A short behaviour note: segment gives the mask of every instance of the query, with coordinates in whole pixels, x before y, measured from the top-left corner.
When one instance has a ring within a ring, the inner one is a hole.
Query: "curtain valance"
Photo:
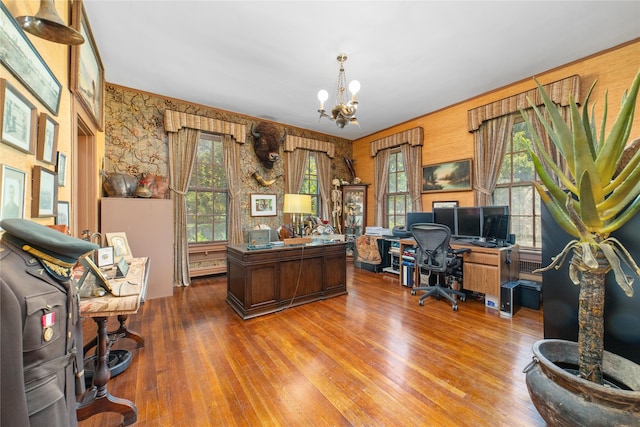
[[[411,146],[419,146],[423,145],[423,127],[417,127],[412,129],[388,136],[371,142],[370,145],[370,153],[371,157],[375,157],[377,155],[378,151],[398,146],[407,143]]]
[[[325,152],[330,158],[334,158],[335,154],[335,144],[330,142],[321,141],[312,139],[295,136],[287,135],[284,144],[284,151],[292,152],[296,149],[305,149],[313,151]]]
[[[532,100],[536,106],[544,104],[537,87],[536,88],[470,110],[468,112],[468,131],[473,132],[479,128],[484,121],[490,120],[502,116],[514,113],[522,109],[526,109],[531,107],[527,99],[528,98]],[[577,102],[579,102],[580,92],[580,75],[574,75],[569,77],[543,86],[545,90],[553,102],[562,106],[569,106],[570,96]]]
[[[208,132],[212,132],[220,134],[230,135],[239,143],[246,143],[246,125],[205,117],[172,110],[165,110],[164,125],[165,131],[170,132],[177,132],[182,128],[190,128]]]

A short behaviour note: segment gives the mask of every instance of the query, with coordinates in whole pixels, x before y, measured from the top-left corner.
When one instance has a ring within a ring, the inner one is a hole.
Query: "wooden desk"
[[[302,245],[287,245],[264,250],[248,250],[246,245],[231,245],[227,247],[227,302],[243,320],[282,310],[289,307],[346,294],[346,242],[334,242],[333,243]]]
[[[149,269],[149,258],[133,258],[126,278],[109,281],[118,294],[124,295],[119,297],[109,294],[102,297],[84,298],[80,300],[80,316],[92,318],[97,326],[97,337],[85,346],[85,351],[97,344],[96,353],[97,364],[93,379],[94,387],[85,393],[85,398],[79,405],[77,411],[78,420],[82,421],[100,412],[114,412],[122,414],[124,418],[123,425],[133,424],[137,419],[137,408],[133,402],[112,396],[107,390],[107,383],[110,378],[110,371],[108,365],[110,341],[109,336],[122,336],[134,339],[138,343],[138,347],[144,346],[144,338],[138,333],[128,330],[126,326],[126,320],[129,314],[133,314],[138,311],[142,296],[146,293]],[[117,331],[107,332],[108,317],[117,315],[121,326]]]
[[[498,302],[497,310],[500,306],[500,289],[501,285],[511,280],[517,280],[519,275],[519,245],[513,245],[506,247],[496,247],[492,248],[477,246],[466,242],[451,240],[450,245],[452,249],[471,249],[471,252],[463,253],[463,278],[462,289],[476,292],[495,297]],[[406,246],[413,246],[417,243],[412,239],[400,239],[400,247],[401,255]],[[419,270],[416,265],[414,283],[419,284]]]

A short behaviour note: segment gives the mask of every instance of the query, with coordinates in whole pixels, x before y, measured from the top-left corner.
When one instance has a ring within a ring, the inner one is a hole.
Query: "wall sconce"
[[[300,236],[302,235],[302,223],[303,215],[311,213],[311,195],[305,194],[284,194],[283,212],[286,213],[292,214],[292,227],[295,233]]]
[[[38,37],[57,43],[69,45],[78,45],[83,44],[85,40],[81,33],[66,25],[57,13],[53,0],[41,0],[39,9],[35,16],[21,16],[16,18],[16,20],[24,30]]]

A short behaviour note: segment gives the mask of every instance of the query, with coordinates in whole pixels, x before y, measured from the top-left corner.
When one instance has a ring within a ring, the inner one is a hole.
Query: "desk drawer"
[[[476,252],[472,250],[472,251],[464,255],[464,262],[474,263],[488,265],[492,265],[499,266],[499,252],[491,254],[488,253]]]

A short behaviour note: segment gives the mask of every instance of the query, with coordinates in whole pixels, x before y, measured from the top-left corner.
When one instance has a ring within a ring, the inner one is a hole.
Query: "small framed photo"
[[[47,163],[52,164],[56,163],[58,132],[58,123],[52,119],[47,113],[41,113],[38,124],[38,140],[36,154],[36,158]]]
[[[0,219],[15,218],[24,218],[26,173],[22,171],[6,165],[1,165],[0,186],[1,191],[0,196]]]
[[[69,229],[70,225],[70,207],[69,202],[65,201],[58,201],[57,206],[57,213],[55,221],[55,225],[66,225]]]
[[[459,204],[458,201],[433,201],[432,204],[432,211],[433,209],[442,208],[447,208],[458,207]]]
[[[251,202],[251,216],[277,216],[276,194],[251,194],[250,198]]]
[[[114,259],[116,262],[123,258],[128,262],[133,258],[132,252],[131,251],[127,240],[126,233],[122,232],[113,232],[111,233],[105,233],[106,240],[108,245],[114,247]]]
[[[422,193],[440,192],[469,191],[472,189],[471,163],[471,158],[463,160],[423,166],[422,183]]]
[[[101,268],[114,265],[114,247],[110,246],[99,248],[94,251],[95,262],[100,269]]]
[[[37,126],[37,114],[35,105],[30,102],[10,84],[4,79],[0,79],[0,124],[1,138],[2,142],[26,153],[33,153],[33,142],[35,138]]]
[[[50,217],[55,217],[57,214],[57,177],[56,173],[40,166],[34,166],[33,173],[31,216],[35,218]]]
[[[66,186],[67,158],[65,154],[61,152],[57,152],[56,172],[58,176],[58,185],[62,187]]]

